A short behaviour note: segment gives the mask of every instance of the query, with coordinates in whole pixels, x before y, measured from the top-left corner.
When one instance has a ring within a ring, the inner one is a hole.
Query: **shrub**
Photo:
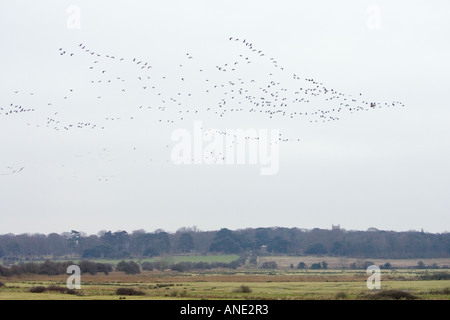
[[[180,262],[171,266],[171,270],[180,272],[184,272],[192,269],[193,267],[193,263],[191,262]]]
[[[12,271],[8,268],[1,265],[0,266],[0,276],[8,277],[13,275]]]
[[[425,263],[424,265],[423,261],[419,261],[417,264],[417,268],[419,269],[423,269],[426,268]]]
[[[297,269],[305,269],[306,268],[306,264],[303,262],[299,262],[298,266],[297,264]]]
[[[429,293],[431,294],[446,295],[450,295],[450,288],[443,288],[445,289],[437,290],[430,290]]]
[[[450,273],[446,272],[442,272],[430,273],[427,272],[427,273],[421,276],[421,280],[450,280]]]
[[[238,293],[251,293],[252,291],[249,286],[243,285],[241,285],[241,286],[234,290],[233,291],[233,292]]]
[[[154,268],[153,264],[150,262],[143,262],[141,265],[142,270],[147,270],[152,271]]]
[[[183,291],[176,290],[172,290],[168,295],[171,297],[186,297],[187,295],[187,290],[181,290]]]
[[[3,287],[7,286],[4,284],[6,283],[4,283],[0,281],[0,288]]]
[[[96,274],[97,272],[97,265],[95,262],[91,262],[86,260],[82,260],[78,265],[80,268],[82,274],[84,273],[88,273],[92,275]]]
[[[372,295],[373,300],[374,299],[388,299],[399,300],[403,299],[408,300],[412,300],[417,299],[417,297],[409,292],[401,290],[382,290]]]
[[[52,285],[51,285],[47,287],[41,286],[31,287],[29,291],[32,293],[40,293],[47,292],[47,291],[60,293],[71,294],[78,294],[77,290],[71,289],[64,287]]]
[[[42,293],[46,291],[46,288],[43,286],[39,286],[35,287],[32,287],[28,290],[32,293]]]
[[[145,292],[132,288],[118,288],[116,291],[116,295],[123,295],[136,296],[140,296],[145,295]]]
[[[47,287],[46,290],[47,291],[62,293],[66,293],[68,289],[69,288],[59,286],[51,285]]]
[[[103,263],[97,263],[96,262],[97,272],[102,272],[106,275],[108,275],[113,269],[112,265],[111,264]]]
[[[274,261],[267,261],[265,262],[261,265],[262,270],[263,269],[277,269],[277,263]]]
[[[116,269],[118,271],[122,271],[126,273],[127,274],[139,274],[140,272],[140,267],[136,262],[132,261],[127,262],[123,260],[117,264]]]
[[[196,269],[211,269],[211,265],[207,262],[196,262],[198,263],[194,263],[193,268]]]
[[[338,292],[335,297],[337,299],[343,299],[347,298],[347,294],[344,292]]]

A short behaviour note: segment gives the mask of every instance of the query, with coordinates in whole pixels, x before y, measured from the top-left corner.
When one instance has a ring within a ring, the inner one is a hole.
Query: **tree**
[[[270,242],[269,231],[267,228],[258,228],[257,230],[256,228],[255,237],[256,245],[257,247],[261,247],[262,245],[266,245]]]
[[[426,267],[426,266],[423,261],[419,261],[417,264],[417,268],[420,269],[425,269]]]
[[[276,236],[270,243],[268,247],[268,250],[272,252],[283,253],[287,253],[290,245],[290,243],[289,241],[284,239],[280,236]]]
[[[297,269],[305,269],[306,268],[306,264],[303,262],[299,262],[297,266]]]
[[[178,241],[177,248],[181,251],[187,253],[185,252],[189,252],[194,249],[194,244],[192,236],[188,233],[182,233]]]
[[[322,261],[322,269],[327,269],[328,267],[328,263],[324,261]]]
[[[129,236],[127,232],[125,231],[117,231],[113,233],[110,231],[103,233],[100,238],[104,244],[108,245],[113,248],[113,252],[114,257],[119,257],[119,258],[130,254],[127,251],[129,247]]]
[[[81,256],[84,258],[112,258],[116,256],[114,253],[114,249],[111,245],[107,244],[100,244],[102,245],[98,245],[91,248],[84,249]]]
[[[229,254],[232,253],[238,253],[242,250],[241,249],[240,245],[233,239],[229,237],[224,237],[226,238],[215,239],[212,243],[209,250],[213,252],[221,252]]]
[[[217,232],[210,246],[209,251],[217,252],[232,253],[239,253],[242,249],[239,243],[235,238],[233,232],[225,228],[223,228]]]
[[[314,269],[312,270],[317,269],[321,269],[322,265],[321,267],[321,263],[314,263],[311,265],[311,269]]]
[[[332,254],[337,255],[341,255],[345,254],[344,252],[342,243],[338,241],[334,241],[332,246],[331,251]]]
[[[324,243],[315,243],[311,245],[310,245],[306,251],[304,252],[307,254],[325,254],[328,252],[323,244]]]

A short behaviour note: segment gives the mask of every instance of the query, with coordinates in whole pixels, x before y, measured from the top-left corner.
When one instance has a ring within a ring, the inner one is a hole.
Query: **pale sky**
[[[234,1],[4,1],[0,3],[0,191],[0,233],[45,233],[78,230],[92,235],[101,230],[175,230],[184,226],[196,226],[202,230],[232,229],[266,227],[330,228],[335,223],[348,230],[366,230],[369,226],[384,230],[441,232],[450,231],[450,110],[447,96],[450,85],[449,1]],[[280,143],[278,172],[272,175],[260,175],[261,164],[174,164],[170,156],[175,144],[170,138],[177,128],[192,133],[198,121],[206,128],[229,129],[279,130],[281,137],[294,140]],[[319,96],[304,95],[305,89],[313,84],[304,79],[313,79],[323,90]],[[324,87],[343,94],[341,98],[329,99],[334,93],[323,93]],[[378,103],[372,108],[356,109],[366,101]],[[282,110],[270,118],[265,110]],[[294,102],[297,98],[312,99],[308,102]]]

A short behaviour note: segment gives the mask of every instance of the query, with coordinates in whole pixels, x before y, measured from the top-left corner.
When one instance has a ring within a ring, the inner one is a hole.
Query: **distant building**
[[[336,225],[332,225],[332,230],[340,230],[340,224]]]
[[[265,254],[267,251],[267,246],[266,245],[262,245],[260,248],[260,252],[261,254]]]

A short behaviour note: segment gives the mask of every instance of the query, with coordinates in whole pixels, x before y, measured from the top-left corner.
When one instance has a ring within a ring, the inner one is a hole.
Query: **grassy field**
[[[366,261],[370,261],[377,265],[383,265],[388,262],[391,264],[392,268],[405,268],[416,267],[419,261],[421,261],[426,265],[431,265],[435,264],[440,267],[450,267],[450,258],[420,259],[371,259],[345,258],[330,256],[311,256],[263,256],[258,258],[258,264],[261,264],[266,261],[275,261],[279,268],[289,268],[292,263],[296,267],[299,262],[304,262],[308,267],[315,263],[319,263],[323,261],[327,261],[329,269],[342,269],[342,267],[347,268],[352,263],[356,263]]]
[[[47,287],[52,285],[65,288],[67,276],[24,275],[5,278],[0,278],[4,285],[0,287],[0,300],[29,299],[87,299],[91,300],[142,299],[278,299],[298,300],[305,299],[373,299],[377,293],[368,289],[366,283],[368,275],[363,271],[322,270],[316,271],[284,270],[266,271],[254,269],[244,269],[242,270],[226,270],[197,273],[193,272],[185,273],[153,271],[144,271],[140,274],[134,275],[126,275],[120,272],[112,272],[108,275],[101,274],[93,275],[86,274],[82,276],[82,287],[73,294],[61,293],[49,291],[41,293],[32,293],[29,289],[39,286]],[[400,290],[414,296],[418,299],[441,299],[450,300],[450,280],[420,280],[420,276],[428,271],[406,269],[391,271],[383,270],[381,277],[381,291],[394,290]],[[128,295],[115,293],[118,288],[135,289],[144,295]],[[428,274],[435,272],[443,272],[438,270],[434,271],[429,270]]]
[[[393,269],[381,269],[381,291],[372,291],[367,288],[366,280],[369,276],[365,270],[349,270],[347,267],[354,262],[362,263],[362,259],[316,256],[264,256],[258,258],[257,265],[261,266],[264,262],[275,261],[279,267],[274,270],[265,270],[248,265],[237,269],[213,269],[198,271],[180,272],[165,270],[144,271],[135,275],[127,275],[122,272],[113,271],[107,275],[100,273],[95,275],[85,274],[81,276],[81,289],[69,293],[65,292],[67,275],[52,276],[42,275],[24,275],[8,277],[0,277],[0,300],[29,299],[87,299],[91,300],[140,299],[286,299],[296,300],[307,299],[369,299],[380,298],[379,293],[387,293],[382,299],[398,298],[398,295],[418,299],[441,299],[450,300],[450,280],[423,280],[423,275],[431,275],[444,272],[449,273],[449,269],[412,269],[420,260],[426,265],[436,265],[442,268],[450,265],[450,259],[404,259],[400,260],[386,259],[365,259],[379,265],[389,262]],[[237,259],[238,255],[209,255],[207,256],[183,256],[157,257],[149,259],[135,260],[138,264],[146,261],[154,262],[162,259],[171,263],[186,261],[193,262],[230,262]],[[314,263],[328,262],[328,269],[313,270],[308,268]],[[93,261],[115,264],[121,260],[103,260],[97,259]],[[298,262],[305,262],[307,269],[296,269]],[[45,291],[40,293],[32,292],[34,287],[43,287]],[[129,289],[141,295],[130,295]],[[118,288],[126,292],[117,292]],[[55,286],[49,290],[48,286]]]
[[[329,269],[338,269],[347,268],[352,263],[356,263],[366,261],[370,261],[377,265],[382,265],[389,262],[393,268],[410,268],[416,267],[418,262],[421,261],[426,265],[431,265],[435,264],[440,267],[450,267],[450,258],[420,259],[373,259],[343,258],[332,256],[309,256],[262,256],[258,257],[258,266],[267,261],[275,261],[280,269],[289,269],[291,264],[296,267],[299,262],[303,262],[309,267],[314,263],[319,263],[323,261],[327,261]],[[179,255],[147,258],[139,259],[88,259],[89,261],[113,264],[114,265],[123,260],[129,261],[132,260],[138,263],[149,262],[155,262],[164,260],[170,263],[189,262],[206,262],[210,263],[217,262],[221,262],[228,263],[239,258],[239,255],[231,254],[226,255]],[[73,261],[77,264],[80,260],[79,258],[51,259],[49,256],[49,260],[56,261]],[[40,263],[44,262],[44,260],[35,260],[32,262]]]

